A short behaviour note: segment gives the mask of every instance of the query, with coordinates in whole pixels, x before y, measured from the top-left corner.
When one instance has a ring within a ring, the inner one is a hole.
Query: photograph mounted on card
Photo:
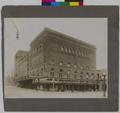
[[[5,6],[2,10],[2,42],[3,83],[3,90],[5,111],[117,111],[118,109],[118,28],[119,30],[118,22],[118,6],[103,6],[73,7],[46,7],[46,11],[44,7],[32,6]],[[65,106],[62,110],[60,106]],[[114,102],[110,105],[109,101]],[[56,11],[60,12],[59,15]],[[82,107],[86,105],[86,108]],[[32,109],[30,106],[33,105]]]

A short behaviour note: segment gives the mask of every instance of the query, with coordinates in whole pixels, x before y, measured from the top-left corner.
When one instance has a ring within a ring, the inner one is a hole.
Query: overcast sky
[[[14,70],[14,63],[15,65],[14,59],[15,53],[19,50],[29,50],[31,41],[36,38],[37,35],[46,27],[50,28],[59,32],[61,32],[74,37],[80,40],[87,42],[96,46],[97,50],[96,57],[96,61],[97,69],[102,69],[107,68],[107,18],[5,18],[4,34],[5,36],[5,75],[9,75],[7,74]],[[19,30],[19,35],[20,37],[17,41],[16,36],[16,25]]]

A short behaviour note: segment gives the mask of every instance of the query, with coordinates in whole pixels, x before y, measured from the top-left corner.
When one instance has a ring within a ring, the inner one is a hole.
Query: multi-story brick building
[[[31,47],[30,51],[26,52],[22,51],[18,51],[16,54],[15,61],[16,78],[16,82],[20,84],[18,85],[22,87],[32,88],[36,88],[42,90],[60,90],[62,91],[67,90],[71,90],[71,91],[75,90],[79,91],[88,90],[101,90],[106,87],[105,76],[102,71],[98,70],[96,70],[96,47],[85,42],[79,40],[72,37],[55,31],[47,28],[45,28],[42,33],[41,33],[32,41],[30,45]]]

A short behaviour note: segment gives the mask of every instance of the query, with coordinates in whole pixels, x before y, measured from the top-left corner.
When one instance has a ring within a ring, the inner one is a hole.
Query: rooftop
[[[70,40],[78,43],[78,42],[82,44],[86,45],[93,48],[93,49],[97,49],[96,48],[95,46],[84,41],[82,41],[78,39],[73,37],[60,32],[54,30],[46,27],[47,28],[43,28],[45,29],[32,41],[30,45],[31,45],[35,42],[40,38],[41,38],[46,34],[54,34],[64,39]]]

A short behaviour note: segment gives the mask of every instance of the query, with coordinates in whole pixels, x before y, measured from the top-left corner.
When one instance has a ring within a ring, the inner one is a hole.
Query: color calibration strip
[[[83,0],[42,0],[42,6],[83,6]]]

